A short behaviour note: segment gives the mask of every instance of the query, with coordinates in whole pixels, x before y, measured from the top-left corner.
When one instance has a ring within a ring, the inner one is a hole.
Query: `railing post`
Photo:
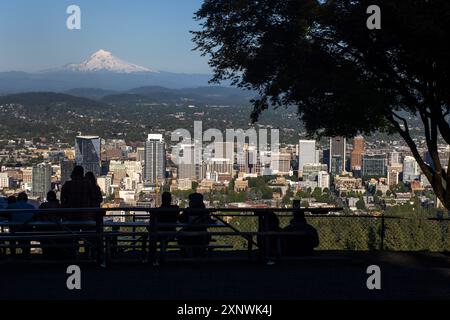
[[[106,261],[102,261],[104,260],[104,230],[103,215],[103,211],[96,213],[96,228],[97,248],[97,264],[101,266],[106,266]]]
[[[381,219],[381,224],[380,237],[381,235],[380,250],[383,251],[384,249],[384,241],[386,228],[385,221],[385,217],[383,212]]]

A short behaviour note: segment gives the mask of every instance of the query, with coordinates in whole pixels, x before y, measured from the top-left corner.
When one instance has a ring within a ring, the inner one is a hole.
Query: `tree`
[[[357,209],[360,210],[365,210],[366,208],[364,200],[361,197],[356,203],[356,205],[355,203]]]
[[[380,130],[399,134],[409,147],[424,174],[430,182],[436,195],[449,210],[450,206],[450,166],[440,161],[437,145],[440,139],[450,145],[450,127],[449,123],[450,103],[450,45],[450,2],[446,0],[414,0],[408,1],[386,0],[336,0],[332,1],[302,0],[205,0],[195,17],[200,21],[202,30],[193,32],[197,50],[210,57],[209,62],[214,72],[213,82],[228,79],[236,86],[258,91],[259,97],[252,101],[254,108],[252,119],[256,121],[260,113],[270,107],[295,105],[300,119],[310,134],[320,136],[353,136],[359,133],[368,133]],[[433,163],[426,163],[410,133],[411,119],[417,117],[421,122],[428,150]],[[379,5],[382,12],[382,29],[369,30],[366,26],[367,8],[374,4]]]

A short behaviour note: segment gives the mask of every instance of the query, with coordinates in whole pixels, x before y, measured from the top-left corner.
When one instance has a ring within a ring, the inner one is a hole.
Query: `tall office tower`
[[[362,161],[362,177],[387,177],[387,159],[385,154],[373,154],[371,155],[364,155]]]
[[[181,144],[180,149],[182,156],[177,160],[178,166],[177,179],[187,179],[199,181],[204,178],[204,168],[202,160],[202,152],[201,148],[195,148],[195,144]]]
[[[274,173],[280,175],[285,175],[289,174],[291,161],[291,155],[288,153],[272,153],[271,156],[271,168],[273,172]]]
[[[396,151],[391,151],[389,155],[389,165],[393,165],[401,163],[400,160],[400,153]]]
[[[164,184],[165,178],[165,145],[162,134],[149,134],[147,140],[145,144],[145,151],[144,182],[152,184]]]
[[[420,178],[420,172],[421,174],[420,168],[417,162],[414,157],[408,156],[407,155],[404,159],[403,164],[403,182],[411,182],[415,180]]]
[[[334,174],[340,174],[345,171],[346,159],[346,137],[331,137],[330,140],[330,155],[329,153],[330,161],[329,165],[330,171]]]
[[[360,136],[355,137],[353,141],[353,149],[351,153],[351,159],[350,164],[351,170],[361,170],[362,164],[362,157],[365,151],[365,142],[364,138],[360,135]]]
[[[389,166],[388,165],[387,174],[387,183],[390,187],[399,183],[399,179],[400,173],[401,173],[403,168],[402,164],[397,163],[396,165],[395,163]]]
[[[234,149],[235,147],[234,142],[214,142],[214,153],[211,158],[223,158],[228,159],[233,165],[235,157],[234,154]]]
[[[71,179],[71,174],[74,168],[75,164],[73,160],[69,160],[65,159],[67,160],[62,160],[60,163],[60,167],[61,175],[60,180],[61,186]]]
[[[46,199],[47,192],[51,190],[51,178],[52,168],[50,164],[46,163],[42,163],[33,167],[32,172],[32,195],[41,199],[42,200]]]
[[[232,174],[233,172],[233,163],[227,158],[213,158],[207,163],[207,167],[206,172],[209,173],[217,172],[218,173],[225,173]]]
[[[238,157],[239,171],[248,174],[255,174],[258,162],[258,156],[257,147],[255,146],[250,146],[247,144],[245,144],[243,150],[243,156],[239,158]]]
[[[75,142],[75,160],[76,164],[82,166],[85,172],[93,172],[98,177],[101,173],[101,141],[100,137],[96,136],[77,136]]]
[[[145,148],[143,147],[138,147],[136,150],[137,155],[136,160],[139,161],[144,161],[145,159]]]
[[[298,164],[299,175],[301,175],[301,173],[305,164],[311,164],[318,163],[319,161],[318,152],[316,149],[316,141],[314,140],[300,140],[299,142],[298,159],[299,159]]]

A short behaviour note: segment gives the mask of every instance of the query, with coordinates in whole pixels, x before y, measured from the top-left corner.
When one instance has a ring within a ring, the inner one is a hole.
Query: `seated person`
[[[57,258],[62,257],[66,255],[66,248],[52,247],[52,245],[64,245],[70,246],[71,242],[64,239],[48,239],[39,241],[41,242],[43,255],[46,258]],[[61,206],[54,191],[49,191],[46,198],[47,202],[42,203],[38,209],[54,209],[61,208]],[[61,214],[56,213],[51,213],[39,214],[39,221],[51,221],[56,222],[61,219]],[[39,231],[45,232],[58,231],[62,229],[56,224],[55,225],[41,226],[39,227]]]
[[[284,240],[283,253],[288,256],[299,256],[308,255],[312,254],[314,249],[319,245],[319,239],[317,231],[315,228],[308,224],[304,216],[304,214],[299,212],[300,213],[294,213],[294,218],[291,220],[289,225],[283,229],[286,233],[293,232],[298,232],[304,234],[294,235],[285,235]]]
[[[175,224],[178,222],[179,216],[180,211],[178,205],[172,205],[172,196],[170,192],[164,192],[161,199],[162,201],[160,208],[165,209],[164,212],[158,213],[156,214],[157,224]],[[175,231],[177,227],[164,226],[166,227],[158,227],[158,231]]]
[[[39,207],[39,209],[54,209],[61,208],[61,206],[55,192],[53,191],[49,191],[46,198],[47,202],[42,203]],[[56,219],[54,218],[58,218],[56,214],[50,213],[52,214],[40,214],[39,219],[39,220],[44,221],[52,221]]]
[[[190,224],[182,230],[184,231],[207,232],[207,227],[205,224],[212,222],[209,216],[209,213],[200,209],[205,209],[205,205],[203,201],[203,195],[198,193],[194,193],[189,196],[189,208],[180,215],[180,222]],[[183,246],[197,246],[194,248],[186,248],[185,253],[190,256],[203,256],[206,252],[206,248],[209,244],[211,237],[209,234],[202,235],[184,236],[178,238],[178,243]]]
[[[26,225],[33,220],[34,214],[33,212],[22,211],[11,212],[8,220],[11,222],[16,222],[21,224],[10,228],[10,232],[26,232],[33,231],[33,227]],[[8,205],[7,209],[14,210],[21,210],[19,209],[30,210],[35,209],[34,206],[28,203],[28,198],[27,193],[23,192],[18,195],[16,202]],[[22,240],[18,242],[22,249],[22,255],[30,255],[30,240]],[[10,249],[15,253],[15,247]]]
[[[279,245],[280,241],[278,236],[268,235],[270,236],[258,236],[257,239],[258,246],[260,250],[260,254],[263,256],[267,256],[265,258],[277,256],[281,253],[279,249]],[[278,217],[273,211],[264,216],[264,220],[263,220],[266,225],[266,231],[261,225],[259,231],[261,232],[265,231],[270,232],[278,232],[282,230],[279,226],[280,222]]]

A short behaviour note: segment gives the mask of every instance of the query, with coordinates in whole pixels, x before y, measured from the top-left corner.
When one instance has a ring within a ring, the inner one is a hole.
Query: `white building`
[[[414,157],[408,156],[407,155],[404,159],[403,164],[403,182],[411,182],[417,179],[420,179],[420,175],[421,173],[420,168],[417,162]]]
[[[303,170],[303,166],[306,164],[317,163],[319,162],[319,152],[316,148],[316,141],[314,140],[301,140],[299,141],[298,162],[298,168],[300,176]]]
[[[330,187],[330,176],[328,172],[326,171],[321,171],[318,173],[317,180],[317,186],[323,190],[326,188],[329,189]]]

